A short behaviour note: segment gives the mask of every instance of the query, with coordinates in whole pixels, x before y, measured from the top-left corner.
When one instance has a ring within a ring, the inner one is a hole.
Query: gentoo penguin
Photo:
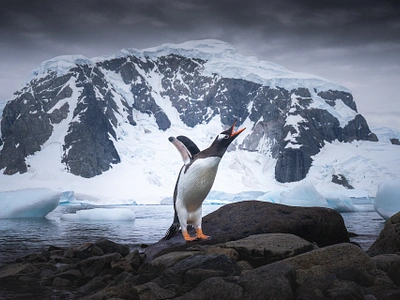
[[[184,136],[170,137],[169,140],[177,149],[181,155],[184,164],[180,171],[175,187],[173,197],[175,213],[173,223],[168,230],[163,240],[167,240],[174,236],[177,231],[181,227],[183,237],[187,241],[191,241],[197,238],[202,239],[210,238],[202,232],[202,204],[213,185],[220,161],[222,157],[231,143],[245,128],[235,131],[234,129],[236,121],[228,130],[221,132],[207,149],[200,151],[196,144],[188,138]],[[188,225],[194,225],[196,232],[196,237],[191,237],[187,230]]]

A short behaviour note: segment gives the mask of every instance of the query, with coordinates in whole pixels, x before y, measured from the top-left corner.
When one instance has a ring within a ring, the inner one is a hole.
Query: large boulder
[[[203,218],[203,231],[212,237],[208,240],[186,243],[181,234],[177,233],[174,237],[167,241],[161,241],[150,246],[146,251],[146,263],[158,256],[170,252],[183,250],[195,245],[213,245],[245,238],[251,235],[266,233],[291,233],[304,239],[321,247],[338,243],[349,242],[349,236],[342,217],[339,213],[331,209],[319,207],[297,207],[258,201],[244,201],[226,205]]]
[[[235,249],[238,252],[240,260],[248,261],[253,267],[257,267],[303,253],[319,248],[317,246],[293,234],[270,233],[268,234],[259,234],[250,236],[246,238],[235,241],[228,242],[224,244],[224,247]]]
[[[400,212],[392,216],[386,223],[385,227],[381,232],[377,239],[371,246],[368,250],[367,253],[372,256],[380,254],[392,254],[400,252],[400,237],[399,233],[400,229]]]

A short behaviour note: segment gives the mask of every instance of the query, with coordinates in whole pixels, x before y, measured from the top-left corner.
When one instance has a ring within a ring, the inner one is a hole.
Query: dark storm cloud
[[[244,55],[253,55],[261,59],[275,62],[295,71],[308,72],[328,78],[352,89],[360,108],[366,112],[376,110],[383,89],[386,94],[385,99],[398,98],[393,82],[400,82],[400,1],[360,0],[248,0],[206,0],[202,1],[180,0],[39,0],[2,0],[0,10],[0,101],[9,98],[24,81],[31,71],[43,61],[58,55],[69,54],[82,54],[88,57],[111,54],[123,48],[145,48],[167,43],[178,43],[193,39],[214,38],[223,40],[232,44]],[[380,87],[373,89],[372,84]]]

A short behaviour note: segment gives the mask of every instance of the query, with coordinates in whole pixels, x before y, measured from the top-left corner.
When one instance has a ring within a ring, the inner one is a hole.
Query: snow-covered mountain
[[[170,195],[181,163],[179,155],[167,140],[170,135],[188,135],[202,149],[208,146],[216,135],[237,120],[237,125],[248,127],[223,158],[214,188],[228,192],[239,192],[245,190],[269,190],[276,186],[286,186],[293,182],[310,179],[336,187],[343,187],[330,181],[334,178],[346,178],[350,186],[364,189],[364,183],[350,170],[334,167],[335,161],[325,162],[331,166],[322,170],[318,162],[327,160],[323,154],[333,148],[336,155],[347,147],[363,149],[363,145],[386,148],[370,130],[365,119],[358,112],[350,90],[319,77],[308,74],[292,72],[278,65],[240,55],[231,45],[215,40],[192,41],[177,45],[168,44],[146,50],[124,49],[113,55],[89,59],[83,56],[61,56],[44,62],[32,73],[27,82],[4,107],[1,123],[0,162],[2,190],[24,187],[47,187],[72,191],[94,197],[126,201],[153,202]],[[383,176],[377,171],[378,178],[389,179],[399,174],[382,168]],[[394,146],[387,142],[387,149],[393,150]]]

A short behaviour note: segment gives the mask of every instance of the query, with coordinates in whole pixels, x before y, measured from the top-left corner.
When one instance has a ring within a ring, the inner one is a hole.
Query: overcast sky
[[[272,61],[291,70],[318,75],[345,86],[352,91],[360,113],[366,118],[370,126],[388,126],[400,129],[400,30],[400,1],[368,0],[209,0],[202,1],[176,0],[66,0],[0,0],[0,102],[10,99],[13,93],[19,89],[33,69],[37,68],[41,62],[59,55],[82,54],[89,58],[96,56],[112,54],[123,48],[143,49],[167,43],[181,43],[188,40],[211,38],[223,40],[235,46],[241,54],[256,56],[259,60]]]

